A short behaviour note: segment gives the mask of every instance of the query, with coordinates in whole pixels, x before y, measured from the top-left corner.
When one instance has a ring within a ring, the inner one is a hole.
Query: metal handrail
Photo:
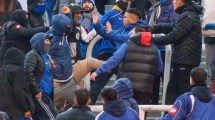
[[[87,48],[86,57],[87,59],[87,57],[91,57],[92,56],[92,52],[93,48],[97,41],[98,43],[99,39],[100,41],[102,37],[99,35],[98,35],[94,37],[90,42]],[[90,89],[90,73],[88,74],[84,77],[84,87],[88,89],[89,91]]]
[[[160,111],[162,112],[167,111],[172,108],[172,105],[139,105],[139,116],[140,120],[145,120],[145,112],[155,112]],[[94,112],[98,113],[103,111],[103,106],[101,105],[91,105],[93,106],[89,106],[92,111],[93,112]]]

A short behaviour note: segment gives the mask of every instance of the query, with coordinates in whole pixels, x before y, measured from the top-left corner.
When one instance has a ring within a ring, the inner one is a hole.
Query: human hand
[[[95,81],[97,76],[97,75],[94,71],[91,75],[91,80]]]
[[[37,99],[40,99],[42,97],[42,93],[41,92],[35,95],[36,100]]]
[[[99,22],[99,17],[98,12],[94,10],[93,13],[93,17],[92,15],[93,21],[93,22],[96,26]]]
[[[60,11],[62,14],[66,14],[71,12],[70,8],[67,6],[63,6],[60,10]]]
[[[106,28],[108,33],[112,31],[112,27],[109,21],[106,23]]]
[[[24,113],[24,117],[27,118],[33,117],[32,116],[30,111],[28,111]]]
[[[51,67],[53,70],[56,66],[53,60],[51,58],[50,60]]]

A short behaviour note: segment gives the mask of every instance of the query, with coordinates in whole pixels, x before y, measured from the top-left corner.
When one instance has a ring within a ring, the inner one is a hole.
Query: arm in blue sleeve
[[[102,36],[103,38],[113,41],[115,41],[123,43],[128,41],[130,37],[130,34],[129,33],[125,34],[119,33],[119,31],[117,30],[113,30],[110,32],[108,34],[104,27],[100,24],[96,24],[98,25],[94,25],[94,28],[98,34]]]
[[[209,23],[205,25],[205,30],[215,30],[215,23]]]
[[[106,22],[108,22],[110,17],[111,17],[109,13],[108,12],[106,13],[105,14],[101,19],[100,22],[103,26],[106,26]]]
[[[190,110],[190,99],[189,101],[190,97],[188,95],[184,94],[180,96],[179,96],[176,101],[175,101],[173,106],[164,117],[163,117],[159,120],[184,120],[187,115],[189,114]]]
[[[127,52],[128,46],[128,45],[129,44],[126,43],[122,44],[118,50],[113,54],[113,56],[108,59],[105,64],[104,64],[98,68],[95,72],[98,76],[100,74],[106,72],[112,69],[117,66],[120,62],[125,56]]]
[[[108,34],[105,28],[99,23],[96,25],[94,23],[94,28],[98,34],[102,36],[103,38],[107,39],[108,38]]]
[[[118,32],[118,30],[115,30],[111,31],[108,35],[108,39],[112,41],[115,41],[123,43],[127,42],[130,38],[130,34],[129,33],[125,34],[126,33],[123,34]]]
[[[51,24],[52,14],[54,7],[56,3],[56,0],[48,0],[45,2],[45,6],[47,13],[48,17],[49,25]]]
[[[159,49],[158,50],[158,64],[156,72],[156,75],[160,75],[163,71],[164,65],[163,67],[163,63]]]

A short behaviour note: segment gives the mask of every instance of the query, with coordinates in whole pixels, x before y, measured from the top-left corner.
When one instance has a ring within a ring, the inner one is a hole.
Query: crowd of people
[[[199,1],[185,0],[120,0],[114,1],[113,7],[108,11],[104,11],[104,4],[108,4],[108,0],[27,0],[28,12],[22,9],[21,4],[16,0],[0,0],[0,99],[0,119],[7,120],[106,120],[128,120],[126,119],[138,120],[144,118],[139,118],[139,110],[138,105],[159,104],[159,94],[160,80],[163,80],[163,75],[165,59],[165,45],[171,45],[173,50],[172,54],[171,63],[170,79],[167,87],[166,94],[165,104],[174,106],[160,119],[165,120],[171,120],[175,119],[182,120],[212,120],[215,113],[215,74],[215,52],[214,48],[215,24],[215,19],[213,14],[215,2],[208,0]],[[103,107],[103,111],[97,115],[91,111],[89,105],[96,105],[98,94],[101,94]],[[207,71],[199,67],[201,61],[202,47],[202,38],[204,38],[206,53],[206,59]],[[91,86],[90,90],[84,88],[83,79],[88,73],[91,73]],[[87,49],[91,42],[96,38],[100,38],[93,47],[91,57],[87,57]],[[104,88],[114,73],[117,77],[117,79],[111,88]],[[157,6],[161,7],[160,11],[155,11]],[[210,87],[208,87],[207,80],[211,81]],[[46,12],[47,18],[43,19]],[[155,25],[150,23],[154,21]],[[203,18],[199,17],[203,14]]]

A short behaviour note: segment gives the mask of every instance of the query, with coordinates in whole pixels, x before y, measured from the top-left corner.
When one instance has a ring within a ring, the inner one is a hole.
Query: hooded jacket
[[[192,87],[190,92],[188,92],[178,97],[173,106],[172,109],[169,110],[168,114],[167,114],[160,120],[170,120],[174,119],[179,120],[210,120],[214,119],[215,109],[214,107],[215,103],[215,96],[211,93],[209,88],[205,85],[196,85]],[[194,101],[196,102],[192,103],[192,101],[190,95],[193,95],[194,97]],[[193,109],[192,111],[192,107],[193,105]]]
[[[170,62],[174,65],[184,65],[195,66],[199,66],[201,59],[202,43],[201,28],[201,24],[199,14],[201,14],[202,10],[199,6],[196,5],[191,2],[187,3],[185,3],[185,4],[176,9],[176,13],[180,14],[179,20],[174,23],[166,24],[156,25],[152,28],[152,32],[155,33],[163,33],[167,35],[160,37],[153,37],[151,41],[157,45],[164,45],[173,44],[172,62]]]
[[[4,61],[3,65],[0,70],[0,76],[1,80],[0,89],[0,110],[5,112],[15,120],[16,120],[20,117],[23,117],[25,112],[30,111],[33,104],[30,104],[30,100],[29,102],[30,97],[28,93],[28,84],[26,79],[25,78],[25,73],[23,68],[24,60],[24,55],[21,51],[16,48],[9,48],[6,52],[4,57]]]
[[[148,24],[147,21],[144,21],[140,20],[135,23],[129,24],[120,28],[121,29],[110,31],[112,32],[107,33],[107,32],[104,27],[100,24],[94,25],[94,29],[95,29],[97,33],[103,37],[101,44],[100,51],[102,53],[114,53],[123,43],[127,42],[130,37],[131,33],[131,32],[133,29],[135,27],[139,25],[146,25]]]
[[[65,36],[65,34],[68,30],[70,25],[70,21],[68,17],[62,14],[58,14],[54,16],[52,20],[52,27],[50,33],[54,34],[53,35],[53,39],[51,41],[51,47],[49,53],[51,56],[56,66],[53,70],[53,77],[59,81],[57,82],[63,82],[67,81],[72,78],[73,71],[71,54],[70,51],[70,47],[67,40],[67,36]]]
[[[4,39],[2,39],[2,44],[0,48],[0,62],[2,62],[5,51],[9,48],[13,47],[17,48],[23,52],[25,54],[31,50],[30,42],[30,38],[35,34],[39,32],[45,32],[49,30],[49,28],[47,27],[30,28],[28,28],[28,25],[29,21],[30,20],[26,19],[26,15],[28,15],[28,13],[26,11],[18,9],[19,10],[15,10],[11,15],[11,20],[8,22],[4,24],[6,24],[5,28]]]
[[[0,22],[0,26],[1,26],[5,23],[10,20],[10,15],[11,15],[8,10],[9,8],[8,9],[9,4],[9,0],[5,0],[6,4],[5,5],[5,14],[0,14],[0,19],[1,17]],[[22,9],[22,7],[19,2],[20,1],[14,0],[13,8],[12,12],[16,10],[17,9]]]
[[[127,107],[129,107],[133,109],[139,114],[139,110],[137,102],[133,97],[133,87],[131,81],[127,78],[121,78],[117,80],[116,80],[113,86],[113,87],[116,91],[119,98],[119,99],[123,101]]]
[[[40,84],[42,77],[44,73],[45,67],[45,63],[41,55],[45,54],[44,53],[43,51],[44,45],[44,41],[47,36],[47,34],[43,33],[36,33],[32,38],[30,42],[32,47],[32,50],[26,54],[25,58],[24,67],[28,77],[29,82],[30,82],[32,93],[35,95],[41,92],[40,87],[41,84]]]
[[[126,107],[126,105],[122,102],[124,101],[117,100],[114,100],[110,101],[104,105],[103,106],[104,111],[97,115],[98,116],[94,119],[97,120],[127,120],[129,118],[131,120],[139,120],[139,118],[136,112],[132,109],[128,107]]]

